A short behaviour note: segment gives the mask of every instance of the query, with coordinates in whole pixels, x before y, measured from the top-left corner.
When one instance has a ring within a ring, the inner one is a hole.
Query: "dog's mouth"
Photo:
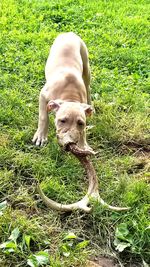
[[[62,136],[57,134],[57,139],[60,146],[61,147],[66,151],[68,151],[70,143],[71,144],[77,145],[78,141],[73,140],[73,138],[72,138],[67,134]]]
[[[67,152],[68,152],[73,148],[76,152],[77,153],[80,155],[95,155],[95,152],[91,150],[86,148],[86,149],[82,147],[81,148],[78,144],[78,142],[69,141],[67,142],[64,144],[63,144],[60,142],[59,141],[60,148],[61,146],[63,150]]]
[[[71,144],[72,145],[76,145],[76,143],[74,142],[68,142],[68,143],[64,145],[64,149],[67,153],[70,149]]]

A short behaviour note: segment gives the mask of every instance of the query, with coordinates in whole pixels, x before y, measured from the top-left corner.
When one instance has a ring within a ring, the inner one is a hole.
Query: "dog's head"
[[[69,143],[74,143],[78,145],[79,147],[83,148],[86,144],[85,136],[86,120],[86,116],[90,116],[92,114],[92,110],[93,110],[91,106],[87,104],[75,102],[67,102],[59,100],[53,100],[48,102],[47,109],[49,111],[54,111],[56,112],[55,121],[57,136],[59,144],[65,148]]]

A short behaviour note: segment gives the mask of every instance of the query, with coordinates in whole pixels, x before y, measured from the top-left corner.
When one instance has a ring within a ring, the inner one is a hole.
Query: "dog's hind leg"
[[[83,64],[83,72],[82,77],[86,88],[87,94],[87,103],[90,104],[91,104],[91,99],[90,88],[90,84],[91,76],[89,62],[88,55],[88,51],[86,46],[84,42],[81,39],[81,47],[80,51]]]

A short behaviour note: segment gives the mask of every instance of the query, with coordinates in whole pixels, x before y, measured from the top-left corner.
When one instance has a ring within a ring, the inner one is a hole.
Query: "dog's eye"
[[[80,120],[78,120],[77,123],[80,127],[84,126],[84,122]]]
[[[67,119],[66,121],[66,118],[58,120],[63,124],[66,123]]]

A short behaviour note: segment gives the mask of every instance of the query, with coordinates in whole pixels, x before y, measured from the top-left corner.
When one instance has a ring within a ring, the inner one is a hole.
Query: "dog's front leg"
[[[47,103],[46,98],[45,98],[43,93],[40,93],[39,102],[39,115],[38,128],[35,134],[34,135],[32,142],[36,144],[37,146],[41,146],[47,141],[48,129],[48,124],[49,120],[48,120]]]

